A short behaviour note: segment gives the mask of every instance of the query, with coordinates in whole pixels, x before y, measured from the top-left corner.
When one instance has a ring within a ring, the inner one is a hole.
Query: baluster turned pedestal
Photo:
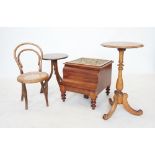
[[[109,102],[111,106],[111,107],[110,111],[106,114],[103,115],[103,119],[107,120],[108,119],[111,117],[115,110],[118,104],[122,104],[127,111],[132,114],[138,116],[143,114],[143,111],[141,110],[134,110],[128,103],[128,99],[127,101],[128,95],[129,94],[122,92],[123,88],[123,79],[122,74],[123,66],[123,61],[124,53],[127,48],[136,48],[143,47],[143,45],[138,43],[122,42],[110,42],[108,43],[103,43],[102,46],[110,48],[117,48],[119,52],[119,57],[118,72],[118,76],[116,84],[116,90],[114,91],[114,95],[112,100],[110,97]]]

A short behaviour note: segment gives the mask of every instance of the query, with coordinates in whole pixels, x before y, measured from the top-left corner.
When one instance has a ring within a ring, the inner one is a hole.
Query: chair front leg
[[[23,96],[25,99],[25,110],[28,110],[28,102],[27,93],[26,84],[23,84]]]

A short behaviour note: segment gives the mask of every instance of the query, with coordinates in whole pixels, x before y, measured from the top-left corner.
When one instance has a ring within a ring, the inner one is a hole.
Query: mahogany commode
[[[109,42],[101,44],[102,46],[110,48],[114,48],[118,49],[119,53],[119,57],[118,72],[118,76],[116,84],[116,89],[114,93],[113,100],[111,99],[109,99],[109,102],[112,107],[108,113],[103,115],[103,119],[107,120],[108,119],[111,117],[115,110],[118,104],[122,104],[126,110],[130,113],[134,115],[142,115],[143,113],[143,111],[141,110],[135,110],[129,105],[127,100],[128,96],[128,94],[122,92],[123,88],[123,79],[122,74],[123,66],[123,61],[124,51],[127,49],[134,48],[138,48],[143,47],[143,44],[130,42]]]
[[[104,89],[106,89],[107,96],[108,94],[109,96],[111,81],[111,76],[112,64],[113,62],[108,60],[96,59],[84,58],[80,58],[74,61],[66,62],[63,71],[63,79],[61,85],[60,83],[61,96],[63,101],[65,101],[66,97],[66,91],[76,92],[79,93],[84,94],[84,97],[87,98],[91,97],[91,105],[92,109],[95,109],[96,105],[96,99],[98,94]]]

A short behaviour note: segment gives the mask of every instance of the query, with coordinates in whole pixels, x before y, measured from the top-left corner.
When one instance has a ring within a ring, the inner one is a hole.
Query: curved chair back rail
[[[27,91],[26,84],[33,83],[40,83],[41,85],[41,89],[44,94],[46,102],[46,106],[48,106],[48,77],[49,77],[47,73],[46,72],[42,72],[42,64],[43,52],[41,48],[36,44],[28,42],[26,42],[21,44],[20,44],[15,48],[14,53],[14,58],[18,66],[20,71],[20,75],[17,77],[17,81],[21,83],[21,100],[22,102],[24,98],[25,100],[25,108],[27,111],[28,107],[28,102]],[[38,58],[38,61],[39,71],[32,72],[28,72],[24,73],[23,70],[23,66],[21,62],[21,55],[25,52],[32,52],[36,54]]]
[[[29,52],[27,51],[31,52],[30,51],[34,53],[38,56],[38,60],[39,72],[43,71],[42,70],[42,64],[43,52],[41,48],[36,44],[28,42],[24,42],[26,43],[22,43],[17,46],[14,51],[14,58],[19,68],[21,74],[25,73],[23,71],[23,66],[21,62],[20,57],[23,52]]]

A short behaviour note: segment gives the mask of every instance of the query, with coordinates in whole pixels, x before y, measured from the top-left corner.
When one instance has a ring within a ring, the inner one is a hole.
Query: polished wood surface
[[[64,59],[68,57],[68,55],[64,53],[47,53],[49,54],[44,54],[43,56],[43,60],[57,60]]]
[[[139,48],[144,46],[144,45],[140,43],[130,42],[109,42],[101,44],[103,46],[109,48],[118,48],[122,49],[133,48]]]
[[[143,111],[141,110],[135,110],[129,105],[127,100],[128,96],[128,94],[122,92],[124,87],[122,74],[124,63],[123,65],[124,53],[127,47],[128,48],[134,48],[143,47],[143,45],[142,44],[132,43],[126,43],[122,42],[117,43],[112,42],[110,43],[103,43],[102,45],[106,47],[115,48],[117,48],[119,52],[119,56],[118,71],[118,76],[116,84],[116,89],[114,93],[113,100],[111,99],[109,99],[109,104],[110,102],[111,107],[110,111],[106,114],[103,115],[103,119],[107,120],[108,119],[111,117],[115,110],[118,104],[122,104],[127,111],[132,114],[138,116],[143,114]]]
[[[112,61],[106,60],[93,59],[83,58],[79,58],[81,59],[73,60],[75,61],[66,62],[63,70],[63,80],[60,86],[62,100],[65,101],[66,97],[66,91],[76,92],[79,93],[84,94],[84,98],[88,99],[90,96],[91,101],[91,105],[92,109],[95,109],[96,105],[96,99],[98,95],[102,90],[106,89],[106,94],[109,95],[110,91],[111,79]],[[98,66],[98,61],[103,62],[105,63],[103,64]]]
[[[20,75],[17,78],[18,82],[22,83],[21,84],[22,89],[21,96],[21,100],[25,99],[25,108],[27,111],[28,107],[28,100],[27,93],[26,84],[35,83],[40,83],[45,97],[47,107],[48,105],[48,83],[47,78],[48,80],[48,74],[44,72],[42,72],[42,64],[43,52],[41,48],[36,44],[28,42],[20,44],[15,48],[14,53],[14,58],[18,66],[20,71]],[[26,52],[31,52],[35,53],[38,58],[38,71],[34,72],[28,72],[24,73],[23,68],[22,62],[21,62],[20,58],[23,53],[25,53]]]

